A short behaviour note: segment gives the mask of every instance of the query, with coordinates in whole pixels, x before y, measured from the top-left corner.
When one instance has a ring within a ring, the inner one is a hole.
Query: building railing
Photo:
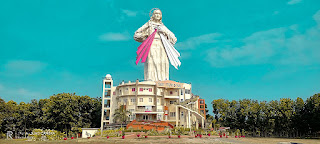
[[[196,102],[198,99],[196,96],[195,98],[189,99],[182,102],[176,102],[173,104],[177,105],[181,105],[189,109],[198,113],[202,116],[205,117],[204,113],[202,113],[199,109],[194,107],[194,105],[190,104],[192,105],[187,105],[190,103]]]
[[[182,102],[176,102],[176,104],[185,106],[186,105],[189,103],[194,102],[195,102],[199,99],[196,97],[194,98],[188,99]]]
[[[122,102],[118,102],[118,106],[123,105],[129,105],[129,102],[127,100],[126,102],[120,101]]]
[[[142,108],[144,109],[140,108],[139,110],[139,108],[135,110],[138,112],[156,112],[158,111],[154,108],[150,109]]]

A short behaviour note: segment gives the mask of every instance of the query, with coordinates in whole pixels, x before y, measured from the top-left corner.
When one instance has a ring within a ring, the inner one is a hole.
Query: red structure
[[[162,131],[166,128],[174,128],[174,126],[167,122],[161,121],[139,121],[139,122],[135,120],[134,120],[126,126],[128,128],[126,129],[131,128],[139,130],[149,130],[154,129],[158,131]]]
[[[205,106],[205,100],[203,99],[198,99],[198,108],[200,112],[200,113],[204,114],[204,118],[206,119],[206,115]]]

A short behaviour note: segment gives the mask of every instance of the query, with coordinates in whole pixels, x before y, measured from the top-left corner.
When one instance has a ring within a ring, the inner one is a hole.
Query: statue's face
[[[153,18],[156,20],[161,20],[162,18],[162,14],[160,10],[155,10],[153,13]]]

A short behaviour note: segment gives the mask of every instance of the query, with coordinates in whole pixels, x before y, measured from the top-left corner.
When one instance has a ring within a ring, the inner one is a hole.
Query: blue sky
[[[75,92],[79,95],[88,95],[92,97],[100,97],[102,93],[102,77],[109,73],[112,75],[116,85],[123,80],[143,79],[143,64],[135,65],[135,52],[140,43],[133,41],[133,33],[149,19],[149,10],[155,7],[160,8],[163,14],[163,22],[176,36],[178,41],[175,47],[181,54],[182,66],[177,70],[170,66],[170,79],[182,82],[191,82],[193,86],[193,93],[199,95],[209,103],[214,99],[223,98],[232,100],[245,99],[270,100],[290,97],[294,99],[298,97],[305,99],[314,94],[319,92],[320,70],[320,0],[251,0],[237,1],[233,0],[181,1],[153,1],[97,0],[93,1],[83,0],[72,1],[58,0],[9,0],[0,2],[0,95],[5,101],[13,100],[19,102],[23,101],[27,102],[33,99],[47,98],[54,94],[65,92]]]

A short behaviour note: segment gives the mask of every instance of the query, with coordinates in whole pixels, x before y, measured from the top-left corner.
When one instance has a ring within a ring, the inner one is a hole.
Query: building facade
[[[103,80],[103,91],[102,106],[101,129],[105,129],[108,125],[116,121],[113,119],[115,110],[121,106],[124,106],[126,110],[131,112],[129,115],[129,121],[163,121],[168,122],[175,126],[181,126],[189,128],[194,127],[198,128],[199,126],[204,127],[205,113],[204,107],[205,103],[204,99],[200,99],[199,96],[192,95],[192,85],[187,83],[181,83],[169,80],[163,81],[140,81],[138,80],[134,81],[122,82],[117,86],[113,86],[113,81],[111,75],[108,74]]]

